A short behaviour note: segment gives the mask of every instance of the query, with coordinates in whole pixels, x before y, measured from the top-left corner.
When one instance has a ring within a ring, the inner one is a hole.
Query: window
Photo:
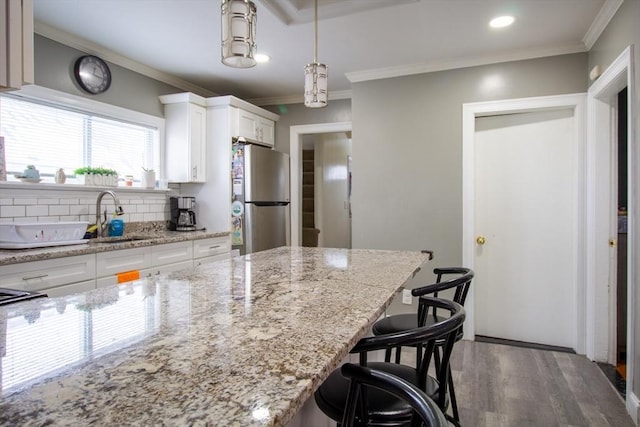
[[[16,180],[13,174],[21,174],[27,165],[35,165],[44,181],[52,182],[57,169],[63,168],[68,176],[72,175],[74,170],[83,166],[101,167],[116,170],[122,180],[125,175],[140,176],[143,167],[149,169],[158,169],[159,126],[146,123],[139,123],[91,111],[91,102],[87,101],[86,109],[72,108],[45,100],[20,97],[4,93],[0,98],[0,136],[4,137],[7,180]],[[103,109],[117,111],[121,109],[103,104]]]

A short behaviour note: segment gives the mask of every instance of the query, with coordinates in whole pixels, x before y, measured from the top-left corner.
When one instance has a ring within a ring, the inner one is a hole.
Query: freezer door
[[[289,155],[260,146],[256,145],[245,145],[245,202],[289,202]]]
[[[259,206],[248,202],[245,206],[245,253],[251,253],[269,249],[286,245],[286,222],[288,205],[280,206]]]

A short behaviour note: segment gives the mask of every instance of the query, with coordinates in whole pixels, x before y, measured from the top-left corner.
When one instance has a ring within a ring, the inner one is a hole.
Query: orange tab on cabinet
[[[132,270],[134,271],[129,271],[117,274],[117,282],[118,284],[131,281],[140,279],[140,274],[139,270]]]

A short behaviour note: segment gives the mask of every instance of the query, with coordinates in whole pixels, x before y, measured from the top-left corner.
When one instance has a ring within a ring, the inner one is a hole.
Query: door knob
[[[484,236],[478,236],[476,239],[477,244],[482,245],[484,245],[486,241],[486,240]]]

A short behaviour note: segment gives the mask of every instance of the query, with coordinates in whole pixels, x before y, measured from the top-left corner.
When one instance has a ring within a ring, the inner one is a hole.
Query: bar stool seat
[[[430,427],[444,427],[449,425],[444,414],[436,404],[421,390],[414,385],[392,374],[346,362],[340,369],[341,374],[350,381],[346,407],[342,420],[342,427],[353,427],[355,423],[362,424],[368,424],[368,419],[363,421],[362,404],[361,400],[363,396],[368,396],[371,390],[381,390],[389,397],[396,397],[408,403],[413,408],[414,413],[411,419],[411,427],[425,426]]]
[[[319,407],[326,415],[335,420],[340,420],[343,414],[345,402],[347,399],[348,381],[338,370],[334,370],[318,390],[316,396],[316,401]],[[404,420],[410,418],[411,412],[407,405],[399,400],[390,400],[388,393],[374,389],[367,392],[367,398],[369,405],[369,416],[379,422],[383,420],[387,423],[392,423],[399,419]],[[393,363],[379,362],[369,362],[366,366],[371,369],[388,373],[396,376],[411,384],[419,384],[418,371],[412,367]],[[424,391],[427,396],[437,396],[439,385],[436,379],[429,375]],[[444,403],[445,407],[449,407],[448,397]]]

